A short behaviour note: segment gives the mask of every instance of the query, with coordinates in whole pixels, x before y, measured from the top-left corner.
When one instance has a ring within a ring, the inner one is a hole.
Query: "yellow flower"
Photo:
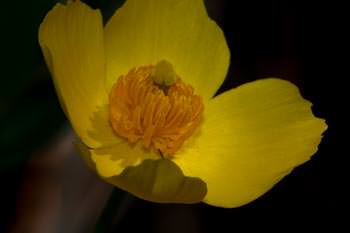
[[[203,201],[212,205],[224,207],[236,207],[250,202],[263,194],[297,166],[308,160],[316,151],[326,125],[323,120],[314,117],[311,110],[311,103],[302,98],[297,88],[289,82],[274,78],[252,82],[213,97],[225,78],[229,64],[229,51],[222,31],[208,16],[202,0],[127,0],[103,28],[100,10],[94,10],[79,1],[68,1],[67,5],[58,4],[48,13],[39,29],[39,41],[63,108],[81,142],[78,146],[82,156],[93,169],[105,180],[141,198],[157,202],[172,202],[191,203]]]

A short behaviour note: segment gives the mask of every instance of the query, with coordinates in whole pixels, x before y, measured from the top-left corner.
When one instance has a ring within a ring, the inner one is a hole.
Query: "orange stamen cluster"
[[[183,83],[179,77],[174,84],[168,87],[163,88],[154,83],[150,76],[154,73],[155,66],[146,66],[130,70],[127,75],[120,77],[113,87],[110,94],[110,103],[109,107],[111,124],[116,134],[125,138],[131,143],[135,143],[140,140],[146,148],[153,148],[161,152],[162,155],[171,155],[175,153],[199,125],[204,107],[201,97],[195,94],[192,87]]]

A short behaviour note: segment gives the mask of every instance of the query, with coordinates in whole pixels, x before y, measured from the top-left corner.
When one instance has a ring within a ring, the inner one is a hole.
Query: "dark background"
[[[243,0],[206,0],[209,14],[223,29],[231,51],[231,64],[227,79],[219,92],[235,87],[246,82],[267,77],[279,77],[293,82],[299,87],[304,97],[314,104],[313,110],[315,115],[326,119],[329,127],[317,152],[309,162],[297,168],[270,191],[259,199],[243,207],[232,209],[217,208],[202,204],[191,205],[157,204],[136,199],[115,188],[107,208],[103,210],[103,204],[108,198],[111,187],[97,179],[74,154],[75,159],[55,160],[62,149],[62,140],[70,135],[66,120],[59,106],[50,77],[43,60],[37,41],[38,26],[47,12],[54,4],[55,0],[27,1],[6,1],[1,7],[1,74],[0,97],[0,188],[0,232],[56,232],[60,233],[79,232],[89,232],[94,226],[97,218],[102,213],[95,232],[131,232],[136,230],[146,232],[245,232],[252,229],[285,231],[289,229],[300,230],[330,227],[334,230],[343,226],[346,215],[342,212],[346,203],[345,191],[348,185],[344,168],[346,152],[341,149],[344,138],[340,133],[339,107],[346,94],[341,83],[344,76],[339,73],[345,62],[341,40],[342,7],[335,2],[278,0]],[[44,214],[35,206],[59,186],[64,186],[64,190],[78,190],[66,192],[60,203],[51,208],[53,198],[47,200]],[[85,2],[102,9],[105,21],[123,1],[90,0]],[[73,221],[68,223],[70,210],[83,212],[83,206],[91,216],[81,218],[89,227],[72,230]],[[79,194],[92,193],[91,186],[103,190],[78,206]],[[42,230],[32,230],[31,224],[42,224]],[[54,221],[53,230],[44,230],[45,223],[53,226],[50,221]],[[33,214],[38,214],[37,223],[30,220]],[[74,185],[68,183],[76,176]],[[47,220],[46,215],[55,216]],[[61,212],[56,217],[55,211]]]

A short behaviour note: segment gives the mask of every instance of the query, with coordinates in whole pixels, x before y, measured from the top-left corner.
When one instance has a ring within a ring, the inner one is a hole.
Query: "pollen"
[[[110,122],[113,129],[116,134],[126,139],[132,144],[142,142],[143,146],[148,149],[153,149],[159,152],[162,156],[171,157],[193,133],[200,124],[204,107],[201,96],[194,94],[194,89],[189,85],[184,83],[177,75],[173,82],[164,82],[168,85],[165,86],[155,82],[154,75],[158,73],[164,73],[163,71],[170,71],[168,68],[164,69],[164,64],[160,66],[156,65],[144,66],[132,69],[125,75],[121,76],[113,86],[110,93],[109,100],[109,108]],[[161,72],[157,71],[157,67],[161,67]]]

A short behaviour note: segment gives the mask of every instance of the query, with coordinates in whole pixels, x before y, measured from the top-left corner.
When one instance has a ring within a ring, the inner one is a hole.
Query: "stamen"
[[[131,143],[135,143],[141,140],[145,148],[154,149],[160,152],[162,156],[170,156],[175,153],[192,134],[200,122],[204,108],[201,97],[195,94],[192,87],[183,83],[179,77],[174,72],[170,63],[167,64],[161,61],[155,66],[145,66],[130,70],[125,76],[121,76],[112,88],[110,95],[110,103],[109,108],[111,125],[116,134],[127,139]],[[164,86],[168,87],[166,91],[160,86]],[[162,79],[160,83],[158,81]]]

